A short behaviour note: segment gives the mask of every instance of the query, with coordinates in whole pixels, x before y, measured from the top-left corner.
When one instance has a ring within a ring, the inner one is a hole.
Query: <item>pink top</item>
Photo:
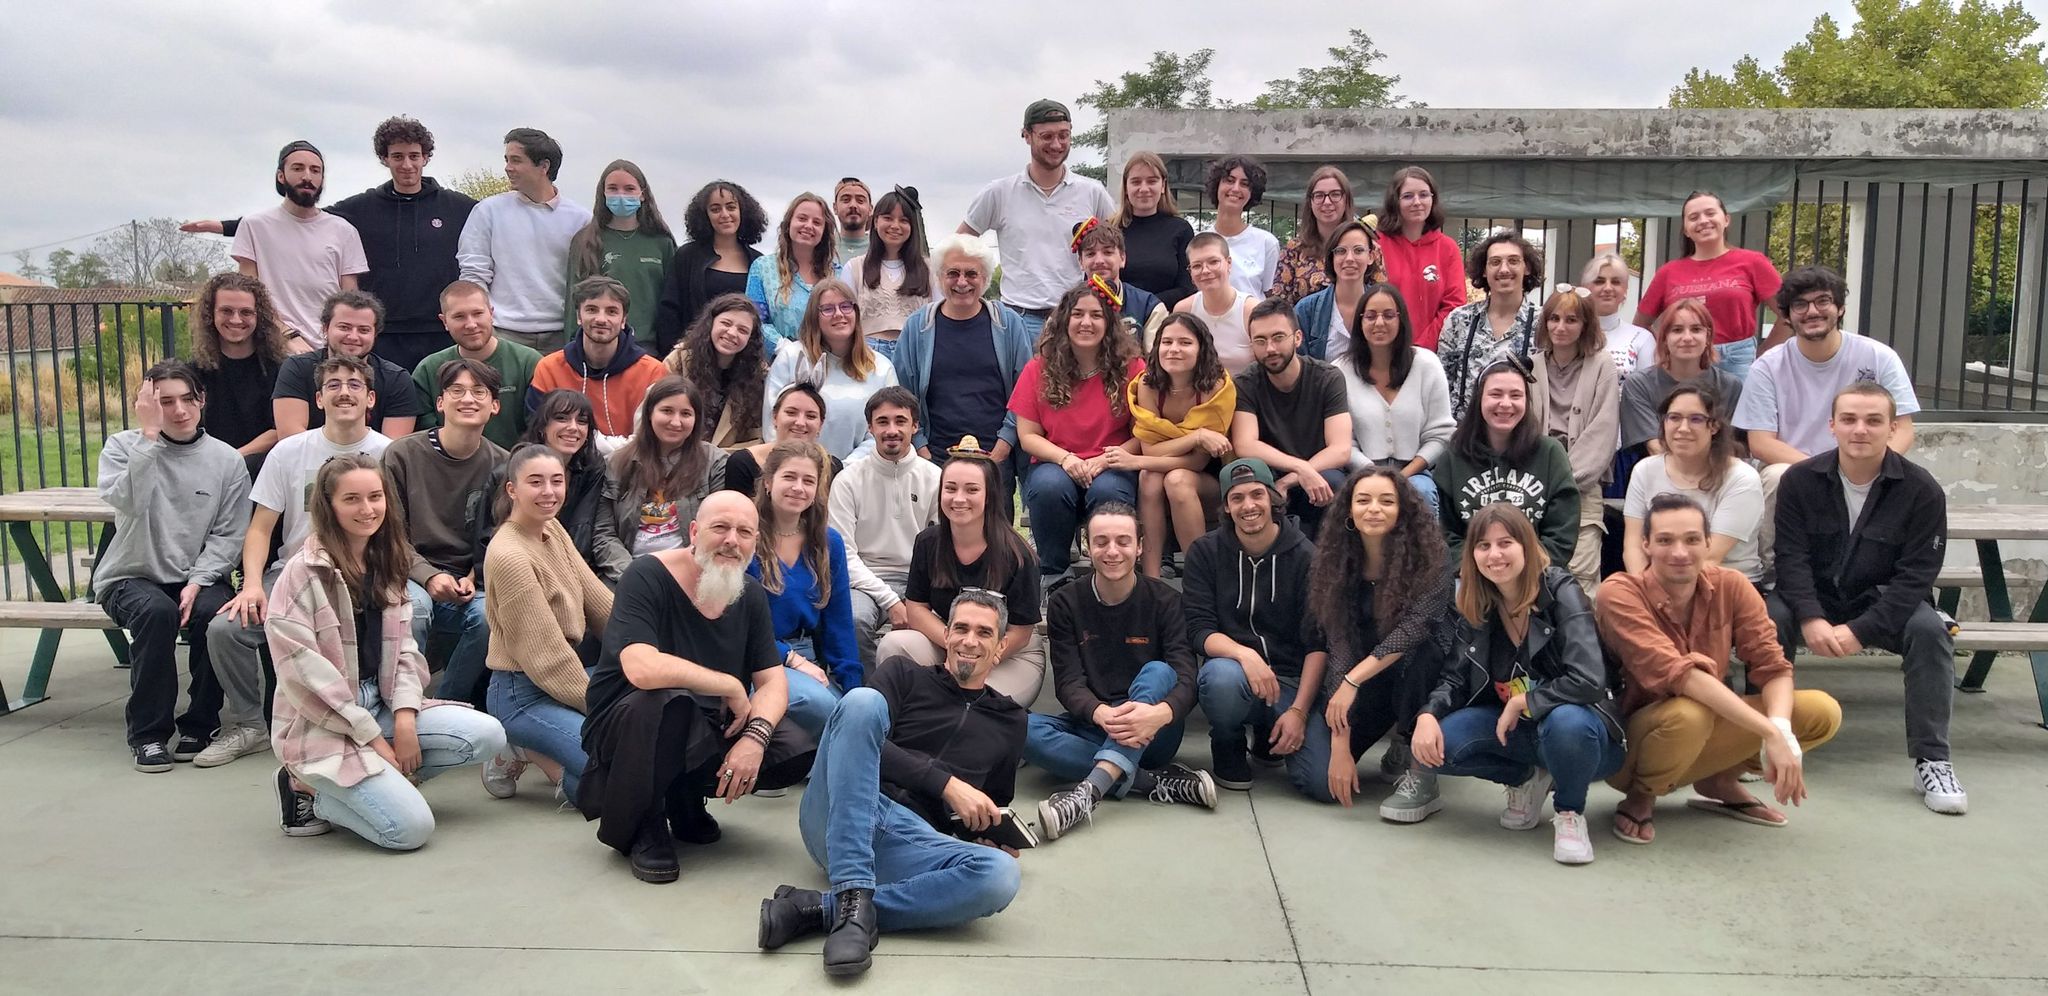
[[[1120,417],[1113,415],[1100,373],[1074,385],[1069,404],[1056,409],[1046,404],[1040,393],[1043,358],[1033,357],[1021,371],[1008,404],[1009,410],[1042,426],[1047,439],[1084,460],[1100,455],[1107,448],[1121,444],[1132,438],[1132,418],[1128,410]],[[1121,386],[1144,369],[1144,360],[1134,357],[1116,383]]]
[[[1439,339],[1442,322],[1447,314],[1467,301],[1466,278],[1462,256],[1456,242],[1441,231],[1427,233],[1418,241],[1410,242],[1397,229],[1384,234],[1380,241],[1384,268],[1390,282],[1399,290],[1409,314],[1416,346],[1425,350],[1434,350]]]
[[[1641,314],[1655,320],[1673,302],[1689,297],[1704,297],[1714,328],[1715,344],[1752,340],[1757,333],[1759,308],[1777,294],[1782,280],[1771,259],[1758,251],[1736,248],[1705,262],[1687,258],[1673,260],[1660,267],[1643,293],[1638,309]]]

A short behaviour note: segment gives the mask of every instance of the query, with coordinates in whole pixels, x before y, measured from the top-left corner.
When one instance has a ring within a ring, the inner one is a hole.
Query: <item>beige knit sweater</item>
[[[509,522],[500,527],[489,546],[484,571],[487,596],[484,610],[491,634],[486,663],[493,670],[523,672],[553,699],[583,712],[588,678],[574,649],[588,631],[601,633],[612,611],[613,596],[577,552],[573,542],[558,521],[550,520],[537,538]]]

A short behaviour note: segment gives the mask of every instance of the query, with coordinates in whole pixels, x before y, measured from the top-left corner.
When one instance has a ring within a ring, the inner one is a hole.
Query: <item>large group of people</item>
[[[1252,157],[1226,156],[1207,174],[1216,220],[1200,233],[1179,216],[1159,156],[1131,156],[1115,194],[1068,169],[1069,113],[1049,99],[1025,111],[1026,169],[987,186],[956,231],[928,244],[917,190],[846,180],[790,202],[762,255],[770,217],[741,185],[716,179],[689,200],[678,247],[642,169],[610,162],[588,210],[557,189],[564,150],[534,128],[505,134],[506,191],[475,204],[424,176],[434,138],[417,120],[391,118],[374,135],[392,181],[321,212],[322,154],[297,141],[279,155],[276,210],[194,229],[233,232],[239,271],[214,277],[198,298],[192,356],[156,364],[100,458],[98,488],[117,511],[117,537],[95,569],[98,598],[135,641],[127,736],[139,771],[215,766],[274,749],[279,823],[293,837],[342,828],[394,851],[422,847],[434,828],[419,782],[465,764],[501,799],[533,768],[648,883],[680,877],[678,848],[721,839],[709,806],[808,783],[796,828],[830,888],[779,887],[760,907],[763,948],[822,933],[827,972],[863,971],[880,932],[956,924],[1001,911],[1020,887],[1011,836],[1021,763],[1059,783],[1035,808],[1043,842],[1078,833],[1121,798],[1213,809],[1273,765],[1308,799],[1353,806],[1369,749],[1387,822],[1418,823],[1443,809],[1439,778],[1469,775],[1507,787],[1502,827],[1532,830],[1550,808],[1558,862],[1592,861],[1588,792],[1603,779],[1619,792],[1611,834],[1650,844],[1657,797],[1691,785],[1691,807],[1773,827],[1808,793],[1801,758],[1840,727],[1836,701],[1793,682],[1795,650],[1832,658],[1883,647],[1904,657],[1907,745],[1926,807],[1960,815],[1967,801],[1948,758],[1953,633],[1929,598],[1945,540],[1942,490],[1908,455],[1917,401],[1896,353],[1841,326],[1848,289],[1825,267],[1779,275],[1760,254],[1729,246],[1719,198],[1700,192],[1681,205],[1688,255],[1659,269],[1627,324],[1628,264],[1608,254],[1546,291],[1540,251],[1514,231],[1459,252],[1428,170],[1398,169],[1377,218],[1360,218],[1348,176],[1316,170],[1290,242],[1250,223],[1268,174]],[[1208,768],[1179,760],[1196,712],[1209,733]],[[190,704],[178,714],[176,644],[189,639]],[[1762,309],[1784,333],[1757,344]]]

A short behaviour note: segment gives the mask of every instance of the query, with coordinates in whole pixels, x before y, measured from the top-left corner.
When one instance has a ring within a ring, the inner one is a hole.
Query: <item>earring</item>
[[[1344,521],[1346,530],[1355,533],[1357,532],[1355,520],[1347,516]]]

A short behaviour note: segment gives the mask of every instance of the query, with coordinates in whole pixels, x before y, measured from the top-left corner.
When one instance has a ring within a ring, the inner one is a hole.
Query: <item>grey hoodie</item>
[[[160,584],[189,583],[207,586],[223,580],[238,562],[250,515],[250,485],[245,462],[233,447],[202,432],[184,444],[163,437],[149,442],[137,428],[110,436],[98,460],[98,490],[116,512],[116,536],[94,571],[94,590],[103,595],[114,581],[137,578]]]

